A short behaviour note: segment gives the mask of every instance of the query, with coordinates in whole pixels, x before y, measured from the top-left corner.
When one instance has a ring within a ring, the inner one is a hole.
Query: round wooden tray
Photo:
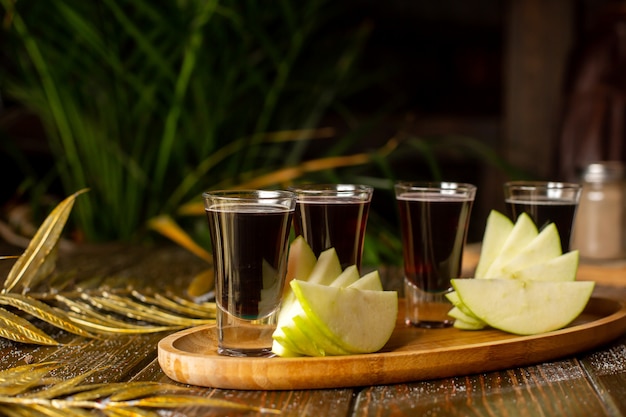
[[[626,332],[626,305],[622,302],[601,298],[591,298],[584,312],[569,326],[561,330],[534,336],[518,336],[495,330],[465,331],[452,328],[427,330],[408,327],[403,323],[401,311],[393,334],[384,349],[376,353],[350,356],[288,358],[236,358],[217,355],[215,325],[209,325],[188,329],[165,337],[158,343],[158,362],[167,376],[178,382],[207,387],[249,390],[283,390],[332,388],[379,385],[464,375],[522,366],[552,360],[588,350],[611,341]]]

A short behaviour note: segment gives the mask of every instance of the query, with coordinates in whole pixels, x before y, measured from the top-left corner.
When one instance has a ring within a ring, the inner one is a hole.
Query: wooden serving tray
[[[403,311],[400,312],[395,330],[386,346],[378,353],[345,356],[286,358],[242,358],[219,356],[216,351],[217,347],[215,324],[188,329],[165,337],[158,343],[158,361],[166,375],[178,382],[207,387],[248,390],[288,390],[334,388],[379,385],[464,375],[522,366],[552,360],[588,350],[613,340],[626,332],[626,303],[602,298],[591,298],[584,312],[568,328],[544,334],[531,336],[518,336],[495,330],[465,331],[452,328],[440,329],[417,329],[403,324]]]

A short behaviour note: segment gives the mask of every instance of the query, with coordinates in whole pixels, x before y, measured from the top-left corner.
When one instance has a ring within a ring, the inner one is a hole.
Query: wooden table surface
[[[188,387],[189,393],[195,396],[227,400],[280,411],[283,416],[557,416],[626,416],[626,334],[616,340],[598,349],[551,362],[472,375],[384,386],[370,386],[340,389],[287,391],[246,391]],[[59,347],[35,346],[0,339],[0,370],[27,363],[57,361],[64,365],[55,376],[68,378],[86,370],[96,370],[88,382],[153,381],[176,384],[163,373],[157,361],[157,342],[167,334],[115,336],[100,341],[67,335],[69,343]],[[119,285],[131,280],[185,286],[190,278],[207,266],[204,262],[179,248],[122,248],[108,247],[62,254],[57,269],[80,276],[99,276],[114,280]],[[626,264],[615,263],[608,265],[580,265],[579,280],[597,280],[595,295],[626,301]],[[257,412],[237,412],[218,408],[189,407],[182,409],[161,411],[163,415],[200,416],[265,415]],[[466,256],[466,270],[470,270],[477,257],[471,249]],[[392,278],[385,282],[394,286]]]

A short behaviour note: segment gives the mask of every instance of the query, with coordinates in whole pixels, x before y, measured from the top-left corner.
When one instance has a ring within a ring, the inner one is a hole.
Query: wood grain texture
[[[381,352],[370,354],[315,358],[231,358],[217,355],[215,326],[211,325],[187,330],[170,335],[159,342],[158,351],[159,362],[165,373],[174,380],[194,385],[234,389],[278,390],[283,389],[315,389],[388,384],[464,375],[533,364],[581,352],[615,339],[626,331],[626,304],[606,299],[592,298],[583,314],[570,326],[562,330],[534,336],[518,336],[491,329],[478,331],[463,331],[452,328],[431,330],[408,327],[403,323],[401,310],[393,335]]]

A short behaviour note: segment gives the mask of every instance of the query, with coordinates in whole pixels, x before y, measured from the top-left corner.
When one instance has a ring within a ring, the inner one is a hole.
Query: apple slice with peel
[[[595,282],[587,281],[554,282],[550,281],[526,281],[507,279],[452,279],[451,282],[461,301],[477,317],[493,328],[520,335],[529,335],[547,332],[563,328],[574,320],[584,309],[592,293]]]
[[[562,252],[559,234],[555,223],[550,223],[533,239],[525,246],[510,260],[501,262],[496,266],[492,265],[488,270],[487,277],[500,278],[512,278],[514,272],[534,265],[539,264],[560,256]]]
[[[502,249],[485,273],[481,278],[491,278],[498,277],[491,271],[499,271],[502,266],[508,263],[525,247],[539,234],[536,225],[527,213],[523,212],[518,218],[512,230],[503,244]]]
[[[459,309],[466,316],[471,318],[471,321],[482,321],[476,316],[475,316],[473,312],[463,304],[461,300],[456,291],[451,291],[447,293],[446,292],[445,296],[452,304],[454,307]]]
[[[295,325],[307,338],[314,347],[319,356],[328,356],[347,355],[351,353],[338,345],[325,334],[313,323],[310,320],[306,314],[298,314],[292,319]]]
[[[305,239],[300,235],[293,240],[289,247],[288,259],[287,264],[286,281],[291,281],[293,279],[307,280],[314,267],[317,262],[317,258]],[[287,282],[285,287],[287,291],[290,291],[290,287]]]
[[[514,227],[514,223],[505,215],[495,210],[491,210],[487,218],[485,229],[483,237],[479,260],[474,275],[477,278],[483,278],[492,263],[500,253],[506,240]]]
[[[575,281],[579,262],[579,250],[573,250],[545,262],[527,267],[513,273],[512,278],[517,279],[527,281]]]
[[[293,280],[290,285],[310,321],[318,327],[328,338],[347,351],[354,353],[368,353],[375,352],[381,349],[389,339],[394,329],[397,316],[398,304],[398,299],[396,291],[375,291],[333,287],[297,280]]]
[[[341,265],[335,249],[331,248],[321,253],[307,276],[300,279],[303,280],[309,280],[320,284],[327,285],[333,282],[342,272]],[[289,290],[284,296],[278,316],[276,329],[274,333],[274,340],[272,350],[277,355],[279,351],[292,350],[279,341],[285,338],[282,327],[290,323],[292,318],[295,314],[292,310],[297,301],[293,291]],[[310,260],[307,251],[311,249],[304,239],[300,240],[296,238],[296,250],[305,256],[296,262],[302,262],[303,265],[293,266],[293,271],[302,271],[303,276],[308,269]],[[297,352],[290,352],[293,356]],[[282,344],[282,347],[278,347],[277,344]]]
[[[486,324],[482,323],[480,324],[476,324],[472,322],[467,322],[459,318],[455,318],[455,320],[453,324],[453,327],[460,330],[481,330],[485,328]]]
[[[382,282],[378,271],[375,270],[366,274],[350,285],[349,284],[349,288],[366,290],[379,291],[383,290]]]
[[[343,288],[348,286],[360,279],[359,271],[355,264],[348,267],[334,280],[330,284],[330,286]]]
[[[454,327],[466,330],[480,330],[486,327],[486,324],[481,320],[473,317],[466,314],[459,308],[455,306],[448,313],[449,316],[455,319],[454,323]]]

